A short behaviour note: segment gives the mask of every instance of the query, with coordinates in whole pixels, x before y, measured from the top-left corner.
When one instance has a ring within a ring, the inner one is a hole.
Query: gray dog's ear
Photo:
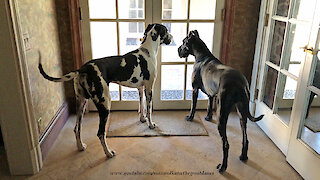
[[[199,38],[199,34],[197,30],[194,30],[190,32],[195,36]]]

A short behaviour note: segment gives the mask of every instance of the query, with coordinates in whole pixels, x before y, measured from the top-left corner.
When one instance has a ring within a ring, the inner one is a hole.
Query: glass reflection
[[[277,9],[276,15],[283,16],[285,17],[288,16],[288,13],[290,0],[278,0]]]
[[[272,68],[270,67],[268,67],[267,78],[264,91],[264,96],[263,101],[271,110],[273,107],[274,99],[276,87],[277,80],[278,76],[278,72]]]
[[[274,31],[273,36],[271,48],[270,57],[270,61],[279,66],[280,64],[281,57],[282,53],[282,49],[284,41],[284,36],[285,32],[286,24],[285,22],[275,21]]]
[[[304,122],[304,125],[302,129],[301,135],[301,139],[319,154],[320,154],[320,99],[319,95],[309,90],[308,95],[310,92],[310,97],[313,96],[313,98],[309,100],[308,106]]]

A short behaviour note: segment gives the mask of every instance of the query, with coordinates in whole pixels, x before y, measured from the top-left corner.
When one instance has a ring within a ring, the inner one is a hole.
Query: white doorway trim
[[[22,35],[19,23],[19,18],[16,0],[10,0],[8,1],[0,1],[0,25],[2,28],[0,36],[0,48],[2,53],[0,55],[0,71],[7,76],[0,76],[0,92],[1,96],[0,103],[0,121],[6,152],[10,173],[13,175],[18,175],[35,174],[41,169],[42,165],[41,151],[39,143],[37,127],[33,114],[29,84],[25,62],[26,62],[25,54],[23,46]]]

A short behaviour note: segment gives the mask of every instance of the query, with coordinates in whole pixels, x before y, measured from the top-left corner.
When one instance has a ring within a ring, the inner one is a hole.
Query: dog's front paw
[[[239,158],[241,161],[246,162],[248,160],[248,156],[246,156],[240,155]]]
[[[107,155],[106,154],[107,158],[111,158],[115,156],[116,155],[115,151],[112,150],[111,149]]]
[[[143,116],[140,117],[140,122],[145,123],[146,122],[146,118]]]
[[[221,173],[222,173],[228,168],[224,165],[219,164],[218,163],[217,168],[220,174]]]
[[[190,121],[192,121],[194,117],[195,116],[186,116],[185,120]]]
[[[87,145],[83,143],[79,145],[78,146],[78,150],[81,151],[85,151],[87,147]]]
[[[152,122],[149,124],[149,128],[152,129],[154,129],[156,126],[156,124]]]
[[[209,115],[205,116],[204,120],[205,119],[207,121],[211,121],[212,120],[212,116],[207,116]]]

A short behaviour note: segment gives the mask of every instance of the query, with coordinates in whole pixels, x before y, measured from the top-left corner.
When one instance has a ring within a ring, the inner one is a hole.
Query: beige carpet
[[[169,111],[154,111],[152,115],[153,120],[156,125],[156,129],[149,129],[146,123],[141,123],[139,120],[139,114],[135,111],[126,111],[125,115],[120,111],[116,111],[111,113],[110,119],[110,125],[108,130],[107,137],[139,137],[162,136],[209,136],[203,124],[201,118],[197,112],[193,121],[191,122],[185,120],[185,116],[187,115],[186,111],[175,111],[173,114]]]

